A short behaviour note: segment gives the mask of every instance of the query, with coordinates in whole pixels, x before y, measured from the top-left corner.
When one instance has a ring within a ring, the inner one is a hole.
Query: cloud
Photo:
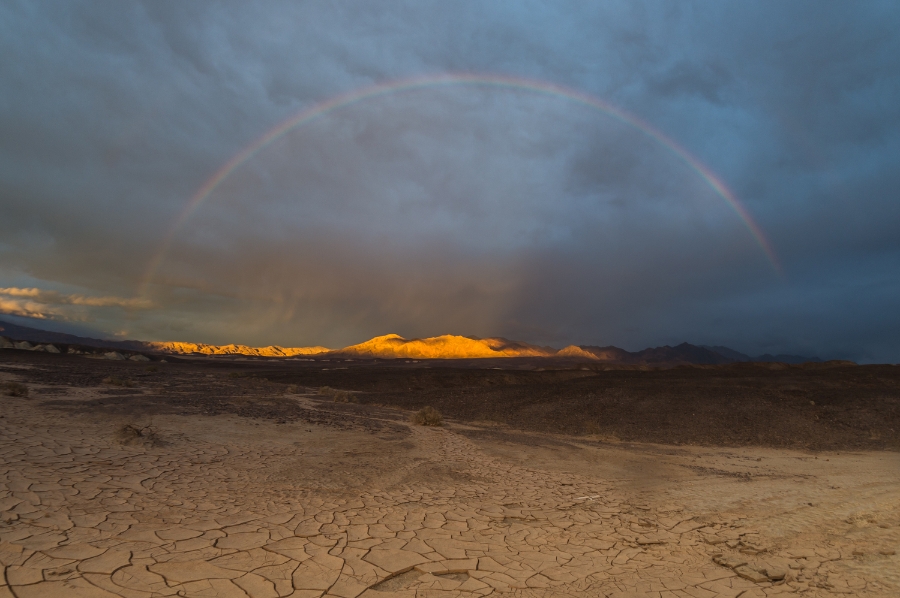
[[[107,331],[126,329],[147,339],[294,345],[347,345],[389,331],[411,336],[447,333],[509,336],[532,342],[618,344],[633,349],[680,340],[729,345],[749,353],[803,351],[873,360],[900,360],[900,320],[891,316],[900,243],[895,156],[900,155],[900,12],[895,3],[773,2],[674,5],[663,1],[438,3],[410,2],[228,4],[155,1],[117,4],[8,2],[0,11],[0,236],[0,285],[26,294],[1,293],[5,312],[91,320]],[[188,199],[239,150],[303,108],[373,83],[446,72],[477,72],[536,78],[590,93],[639,116],[694,154],[741,198],[769,237],[784,265],[786,280],[776,276],[738,216],[685,164],[641,133],[599,112],[556,98],[499,88],[435,88],[385,95],[342,108],[293,130],[233,172],[175,237],[144,297],[134,298],[145,271]]]
[[[38,319],[44,319],[53,318],[61,315],[59,311],[49,307],[42,303],[17,299],[0,298],[0,313]]]
[[[96,308],[150,309],[154,304],[146,298],[97,297],[78,294],[64,294],[57,291],[34,288],[23,288],[9,287],[0,289],[0,313],[39,319],[61,319],[84,320],[86,316],[83,311],[67,309],[63,306],[72,306]]]

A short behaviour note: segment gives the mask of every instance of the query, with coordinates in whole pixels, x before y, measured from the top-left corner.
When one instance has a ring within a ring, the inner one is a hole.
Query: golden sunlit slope
[[[487,357],[546,357],[557,353],[553,349],[515,342],[500,338],[471,338],[449,334],[427,338],[408,340],[397,334],[381,335],[362,343],[341,349],[337,352],[347,355],[356,355],[370,357],[403,357],[419,359],[471,359]]]
[[[698,363],[706,364],[727,363],[732,360],[703,348],[685,343],[676,347],[659,347],[632,353],[613,346],[602,347],[570,345],[558,351],[550,347],[542,347],[503,338],[483,338],[448,335],[418,339],[406,339],[396,334],[390,334],[373,338],[362,343],[335,350],[324,347],[285,347],[277,346],[259,347],[231,344],[222,346],[184,342],[162,342],[140,343],[145,348],[156,352],[173,354],[236,355],[266,357],[325,356],[329,355],[366,358],[443,359],[472,359],[526,357],[554,357],[610,363],[636,364],[640,363],[663,364]]]
[[[557,355],[563,357],[574,357],[594,359],[599,359],[597,356],[590,352],[585,350],[578,346],[574,345],[570,345],[558,351]]]
[[[241,355],[267,357],[290,357],[302,355],[311,355],[325,353],[332,350],[320,346],[312,347],[298,347],[292,348],[276,346],[258,347],[252,347],[232,344],[221,346],[183,342],[153,342],[148,344],[153,350],[165,353],[186,354],[197,353],[209,355]]]
[[[479,339],[453,335],[445,335],[429,338],[408,340],[396,334],[390,334],[384,336],[376,337],[368,341],[339,350],[340,354],[388,358],[454,359],[504,357],[550,356],[555,354],[554,349],[538,347],[524,343],[513,342],[500,338]]]
[[[317,355],[331,352],[364,357],[433,359],[458,359],[504,357],[543,357],[556,355],[556,351],[548,347],[540,347],[501,338],[479,339],[453,335],[445,335],[431,338],[407,340],[395,334],[376,337],[365,342],[334,351],[325,347],[305,347],[293,348],[276,346],[258,347],[231,344],[222,346],[184,342],[159,342],[147,343],[148,348],[158,352],[176,354],[237,355],[268,357],[290,357],[302,355]]]

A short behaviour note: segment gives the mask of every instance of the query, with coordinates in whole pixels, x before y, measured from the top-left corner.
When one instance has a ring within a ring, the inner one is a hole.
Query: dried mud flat
[[[125,364],[0,351],[0,382],[18,381],[29,387],[28,397],[0,396],[0,596],[32,597],[155,596],[239,597],[542,596],[751,597],[777,595],[832,596],[900,596],[900,456],[896,451],[847,449],[813,452],[767,446],[718,447],[615,442],[582,435],[554,435],[520,430],[494,422],[451,420],[442,429],[411,426],[405,411],[385,406],[387,399],[359,394],[360,404],[335,404],[303,388],[235,375],[228,368],[201,364]]]

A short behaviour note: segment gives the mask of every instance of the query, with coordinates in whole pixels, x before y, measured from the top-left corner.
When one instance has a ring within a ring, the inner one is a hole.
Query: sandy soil
[[[900,596],[900,454],[890,451],[814,452],[762,447],[719,448],[612,442],[601,438],[522,432],[499,423],[451,421],[441,429],[411,426],[402,410],[362,405],[337,406],[319,396],[196,370],[192,375],[213,393],[229,394],[233,410],[195,403],[179,383],[149,377],[130,388],[100,382],[110,364],[77,361],[98,371],[70,370],[65,380],[50,375],[59,362],[0,359],[0,381],[19,380],[29,385],[29,397],[0,396],[0,597],[75,596],[367,597],[414,596],[547,596],[750,597],[782,594],[812,596]],[[122,433],[128,423],[141,432]]]

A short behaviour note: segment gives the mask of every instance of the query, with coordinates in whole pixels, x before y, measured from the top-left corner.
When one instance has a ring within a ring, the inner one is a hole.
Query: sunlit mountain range
[[[737,362],[769,362],[798,363],[822,361],[818,358],[795,355],[770,355],[750,356],[722,346],[701,346],[685,343],[675,346],[663,346],[632,352],[613,346],[572,345],[559,349],[500,338],[482,338],[448,335],[419,339],[407,339],[395,334],[376,337],[362,343],[338,349],[319,346],[307,347],[283,347],[279,346],[253,347],[238,344],[216,345],[186,342],[150,342],[130,340],[125,341],[97,339],[43,330],[0,321],[0,347],[14,348],[17,342],[55,344],[50,352],[58,352],[61,346],[64,353],[68,346],[91,347],[160,354],[178,355],[237,356],[283,358],[309,357],[324,358],[330,357],[400,359],[477,359],[500,358],[550,358],[624,364],[658,364],[662,365],[695,364],[713,365]]]

